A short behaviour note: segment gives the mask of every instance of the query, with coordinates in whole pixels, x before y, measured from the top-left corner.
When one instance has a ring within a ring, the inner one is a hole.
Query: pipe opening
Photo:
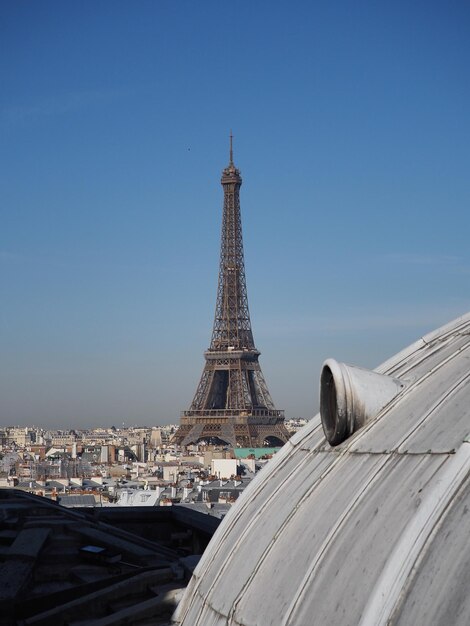
[[[369,370],[337,362],[333,359],[328,359],[323,366],[320,379],[320,410],[323,429],[326,437],[331,446],[335,446],[341,443],[379,413],[405,386],[404,381]]]
[[[334,374],[329,366],[325,365],[322,371],[321,378],[320,401],[320,409],[323,428],[327,439],[331,445],[336,445],[342,442],[346,437],[347,422],[345,412],[338,407],[338,392]]]

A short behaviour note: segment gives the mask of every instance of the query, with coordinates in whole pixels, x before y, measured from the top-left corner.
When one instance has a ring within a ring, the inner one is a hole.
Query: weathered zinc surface
[[[378,370],[407,382],[402,391],[369,422],[341,444],[333,448],[325,440],[319,415],[294,436],[260,473],[226,517],[206,551],[173,618],[185,626],[242,626],[365,625],[396,624],[402,626],[438,624],[469,625],[470,617],[470,444],[467,440],[470,428],[470,313],[423,338],[382,365]]]

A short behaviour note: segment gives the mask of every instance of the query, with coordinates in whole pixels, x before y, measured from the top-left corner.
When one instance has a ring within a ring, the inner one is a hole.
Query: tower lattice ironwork
[[[271,398],[258,361],[260,353],[255,347],[249,313],[245,273],[239,193],[242,178],[233,161],[232,135],[230,135],[230,162],[222,173],[221,183],[224,191],[224,198],[219,275],[214,325],[210,347],[205,353],[205,366],[193,400],[188,411],[182,413],[179,428],[174,437],[175,442],[184,446],[203,440],[213,442],[220,441],[236,446],[260,447],[266,442],[286,442],[289,436],[284,423],[284,412],[276,409]]]

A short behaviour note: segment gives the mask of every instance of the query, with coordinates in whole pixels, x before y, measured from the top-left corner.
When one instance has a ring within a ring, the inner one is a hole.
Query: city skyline
[[[235,159],[243,177],[241,200],[249,305],[255,338],[274,403],[290,417],[311,417],[318,411],[318,382],[321,364],[328,357],[372,368],[423,334],[470,310],[469,200],[470,103],[468,6],[433,3],[380,7],[371,2],[318,4],[301,1],[291,8],[280,2],[236,3],[158,3],[98,2],[85,10],[81,4],[48,1],[38,4],[3,3],[0,9],[1,134],[0,171],[0,423],[60,428],[178,423],[180,410],[189,407],[204,361],[214,317],[223,197],[218,178],[228,159],[228,135],[233,128]]]

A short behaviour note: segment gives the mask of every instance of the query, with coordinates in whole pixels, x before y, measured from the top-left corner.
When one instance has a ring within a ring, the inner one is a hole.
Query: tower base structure
[[[174,443],[183,447],[203,441],[209,444],[228,445],[232,447],[262,447],[266,445],[283,445],[289,438],[289,434],[285,426],[283,411],[261,409],[254,411],[254,415],[243,414],[234,414],[234,411],[226,410],[200,411],[186,411],[182,413],[180,420],[180,426],[173,438]]]

